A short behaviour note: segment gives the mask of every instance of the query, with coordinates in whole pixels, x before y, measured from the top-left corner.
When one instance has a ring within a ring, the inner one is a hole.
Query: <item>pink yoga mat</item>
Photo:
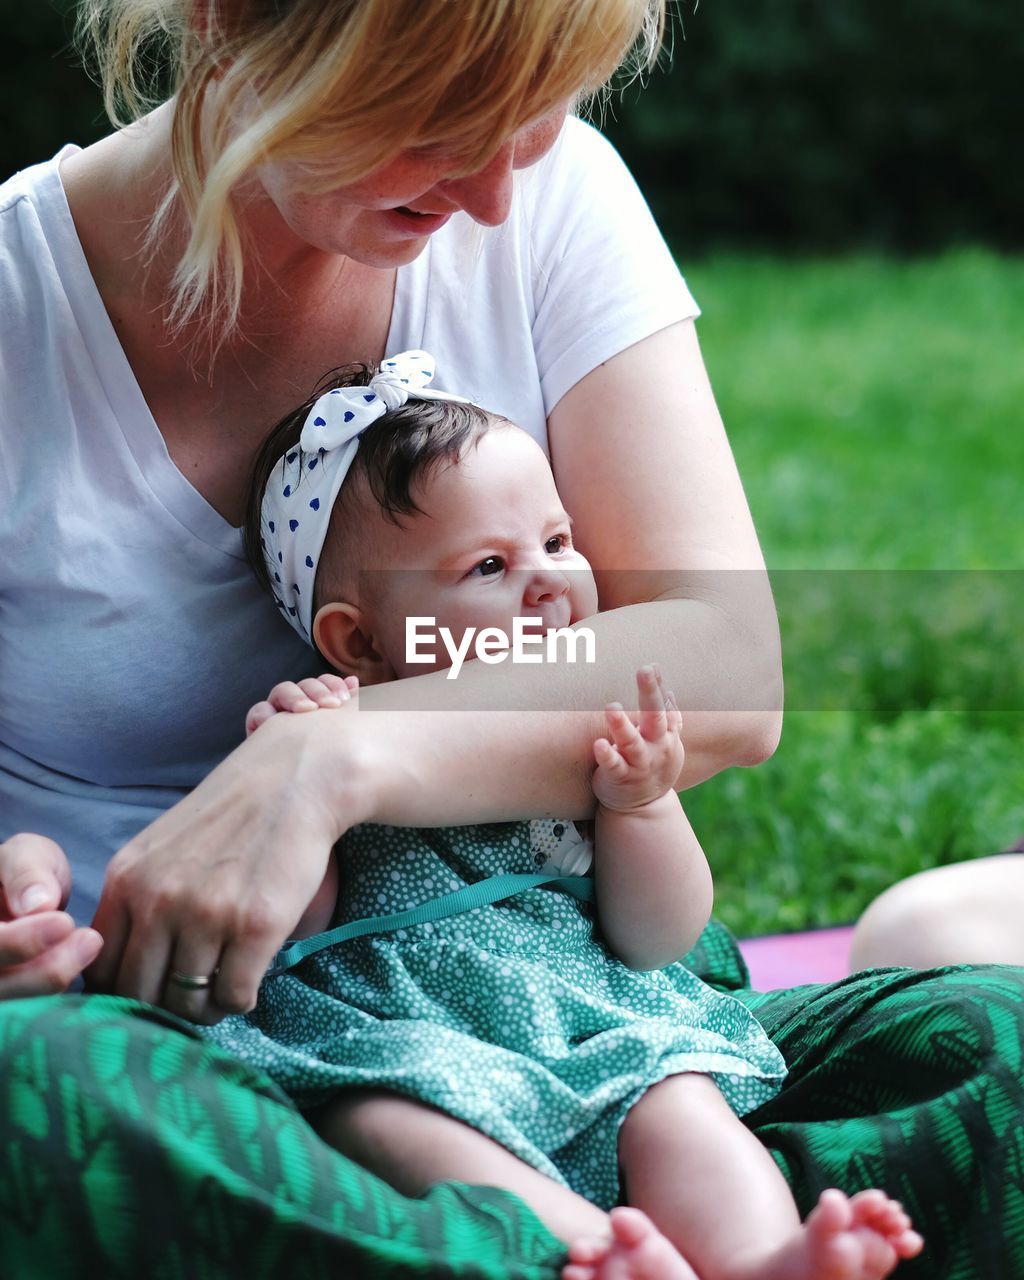
[[[837,981],[850,973],[849,955],[853,926],[827,928],[800,933],[772,935],[740,941],[740,948],[751,974],[751,986],[757,990],[770,990],[808,983]]]

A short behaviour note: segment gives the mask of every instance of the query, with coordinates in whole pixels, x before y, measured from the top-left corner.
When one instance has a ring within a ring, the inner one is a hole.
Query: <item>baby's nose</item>
[[[528,582],[525,594],[526,602],[531,605],[556,600],[567,594],[570,588],[570,583],[565,573],[559,570],[548,569],[534,573]]]

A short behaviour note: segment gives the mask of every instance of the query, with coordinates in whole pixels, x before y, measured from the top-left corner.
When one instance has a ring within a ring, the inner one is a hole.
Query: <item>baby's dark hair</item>
[[[456,464],[463,453],[494,425],[507,424],[507,420],[470,403],[410,399],[405,406],[385,413],[361,434],[359,446],[336,505],[361,480],[388,520],[402,528],[401,517],[422,513],[413,496],[414,487],[442,466]],[[322,395],[337,387],[366,386],[379,369],[375,365],[355,363],[338,367],[325,376],[309,398],[274,426],[261,444],[252,469],[245,507],[243,534],[245,554],[260,584],[273,595],[270,578],[264,557],[261,532],[261,507],[266,486],[279,459],[291,449],[296,448],[309,411]]]

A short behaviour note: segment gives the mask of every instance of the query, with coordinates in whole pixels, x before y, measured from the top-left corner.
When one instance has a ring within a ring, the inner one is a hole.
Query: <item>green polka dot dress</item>
[[[347,1086],[384,1088],[433,1105],[483,1132],[544,1173],[606,1209],[618,1201],[617,1134],[627,1111],[652,1084],[679,1072],[711,1075],[734,1110],[743,1115],[776,1094],[785,1073],[783,1058],[740,1002],[707,986],[680,963],[650,973],[630,970],[600,944],[592,908],[563,892],[536,888],[500,903],[402,930],[355,939],[311,955],[292,970],[264,981],[253,1013],[225,1020],[205,1033],[231,1053],[267,1070],[304,1108],[320,1104]],[[510,872],[583,873],[591,860],[591,848],[570,822],[543,821],[420,830],[365,825],[352,830],[339,845],[339,922],[401,911],[489,876]]]

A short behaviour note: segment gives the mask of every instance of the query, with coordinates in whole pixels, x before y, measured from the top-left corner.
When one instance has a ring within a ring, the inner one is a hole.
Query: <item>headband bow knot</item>
[[[385,414],[405,405],[410,399],[467,403],[464,398],[429,387],[436,365],[431,355],[419,350],[401,353],[385,360],[367,386],[335,388],[319,397],[307,415],[297,447],[289,450],[275,466],[267,482],[261,506],[261,543],[274,595],[282,614],[307,642],[312,643],[312,611],[315,574],[334,503],[357,452],[360,434]]]

